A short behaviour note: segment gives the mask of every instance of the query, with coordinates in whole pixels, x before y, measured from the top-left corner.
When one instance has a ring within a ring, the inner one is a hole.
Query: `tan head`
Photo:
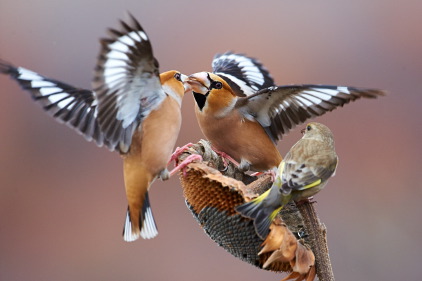
[[[191,85],[192,91],[199,111],[207,112],[208,113],[218,115],[224,115],[224,113],[230,111],[234,106],[237,100],[237,97],[231,88],[224,79],[212,73],[208,72],[200,72],[190,75],[188,78],[187,83]]]
[[[164,91],[169,95],[181,102],[185,92],[190,90],[190,88],[185,88],[190,86],[184,82],[186,82],[188,78],[187,76],[183,74],[178,71],[173,70],[171,71],[164,72],[160,74],[160,80]]]
[[[326,126],[320,123],[315,122],[311,122],[307,124],[306,128],[301,131],[303,135],[302,139],[312,139],[326,142],[331,145],[334,145],[334,137],[330,129]]]

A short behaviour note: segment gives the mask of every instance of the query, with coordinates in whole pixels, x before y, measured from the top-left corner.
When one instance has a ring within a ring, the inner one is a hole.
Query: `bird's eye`
[[[174,74],[174,78],[179,81],[182,82],[181,76],[182,75],[178,72]]]
[[[309,124],[306,128],[307,131],[310,131],[312,128]]]
[[[213,89],[221,89],[223,85],[222,84],[221,82],[217,81],[212,81],[210,88]]]

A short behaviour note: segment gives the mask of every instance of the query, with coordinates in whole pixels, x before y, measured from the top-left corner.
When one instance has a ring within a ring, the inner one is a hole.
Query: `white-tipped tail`
[[[126,215],[126,216],[123,234],[123,237],[124,241],[128,242],[132,242],[136,240],[140,237],[140,233],[139,230],[134,232],[132,230],[132,224],[130,219],[129,210],[129,208]]]
[[[131,219],[130,212],[128,207],[123,233],[123,239],[128,242],[136,241],[140,236],[144,239],[152,239],[158,235],[158,231],[153,215],[149,200],[149,195],[147,191],[143,204],[141,212],[139,218],[139,224],[141,227],[141,229],[133,229]]]
[[[140,234],[143,239],[151,239],[157,236],[158,232],[152,212],[152,210],[150,206],[148,206],[145,210],[144,214],[144,218]]]

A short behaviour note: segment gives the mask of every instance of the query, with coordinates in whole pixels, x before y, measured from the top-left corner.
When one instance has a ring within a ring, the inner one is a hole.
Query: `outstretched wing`
[[[102,48],[99,56],[93,85],[95,91],[98,95],[98,118],[101,129],[110,143],[119,147],[121,152],[128,152],[134,131],[146,116],[162,102],[166,95],[161,86],[159,76],[158,61],[154,58],[151,44],[147,35],[135,18],[131,15],[128,23],[121,21],[121,30],[109,29],[110,38],[101,39]]]
[[[225,52],[227,53],[215,55],[212,63],[213,73],[223,78],[231,87],[238,96],[248,96],[253,94],[259,90],[272,86],[274,86],[274,81],[268,71],[260,62],[253,58],[248,57],[242,54],[237,54],[230,52]]]
[[[280,140],[289,130],[311,118],[322,115],[338,107],[360,98],[375,98],[386,94],[382,90],[340,86],[318,85],[292,85],[286,86],[271,87],[259,91],[255,94],[244,98],[239,98],[238,104],[242,113],[246,116],[253,116],[266,130],[273,140]]]
[[[52,79],[46,77],[24,68],[20,67],[16,67],[10,64],[0,60],[0,73],[8,74],[11,78],[15,79],[22,88],[30,92],[33,99],[42,106],[44,110],[54,117],[58,121],[66,124],[81,134],[89,141],[95,141],[98,146],[106,145],[111,151],[115,148],[106,140],[101,132],[99,125],[96,118],[97,113],[96,110],[97,103],[95,93],[92,91],[74,87],[65,83]]]

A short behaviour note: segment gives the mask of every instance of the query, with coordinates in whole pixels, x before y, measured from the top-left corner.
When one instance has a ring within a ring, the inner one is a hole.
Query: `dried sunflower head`
[[[286,280],[293,278],[300,280],[313,280],[315,276],[315,271],[314,267],[315,257],[307,245],[307,237],[302,218],[295,204],[290,204],[282,210],[271,226],[270,234],[264,242],[256,233],[251,220],[243,217],[235,211],[235,207],[248,201],[267,190],[271,185],[270,176],[257,178],[249,176],[239,171],[231,165],[224,167],[223,162],[212,150],[207,141],[201,141],[179,157],[181,161],[190,154],[199,154],[204,158],[202,163],[190,163],[180,178],[186,203],[195,218],[210,238],[234,256],[257,267],[267,270],[279,272],[290,272]]]

